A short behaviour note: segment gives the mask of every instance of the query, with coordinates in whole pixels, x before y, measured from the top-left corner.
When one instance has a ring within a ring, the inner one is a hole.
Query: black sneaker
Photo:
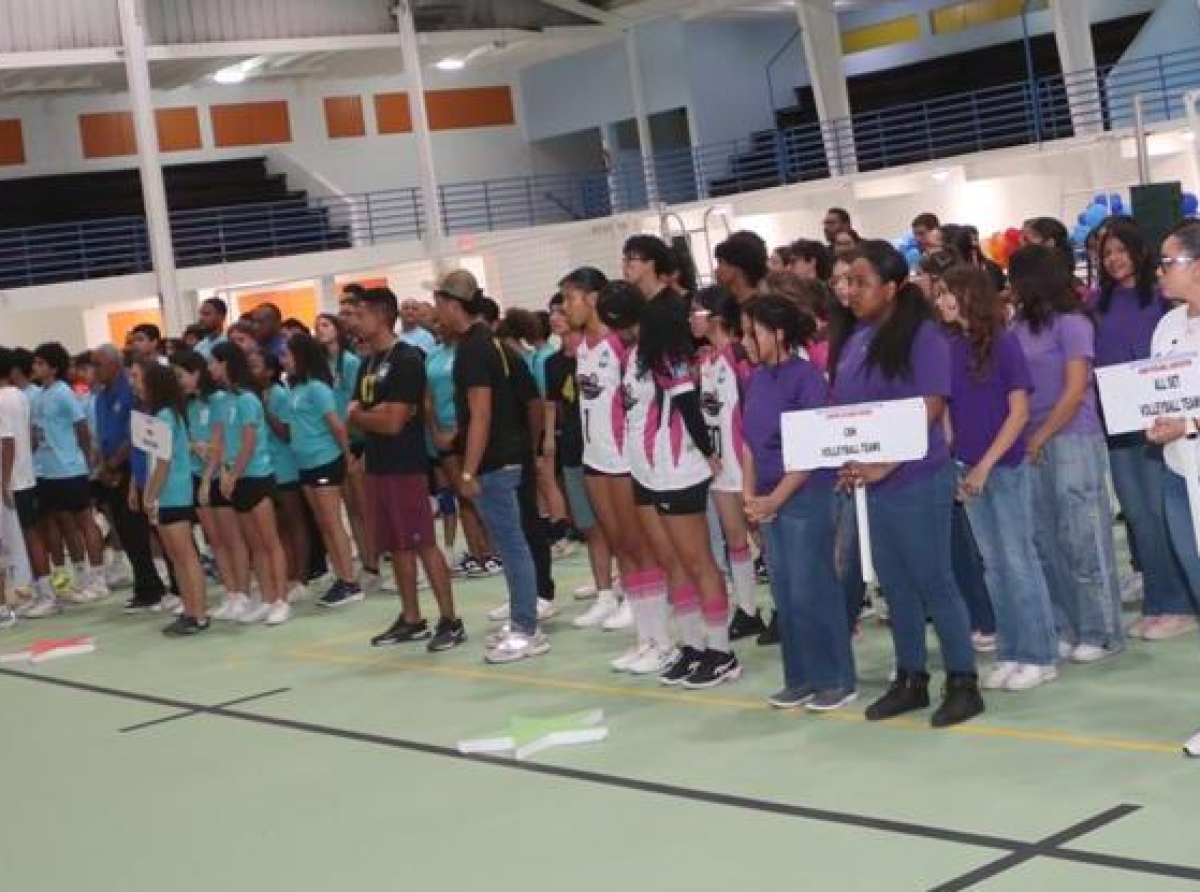
[[[934,728],[943,728],[962,723],[984,712],[985,707],[978,685],[978,676],[974,673],[950,673],[947,678],[942,703],[932,716],[931,723]]]
[[[434,635],[427,645],[427,651],[433,653],[447,651],[464,644],[467,640],[467,635],[462,620],[457,618],[452,620],[442,619],[438,621]]]
[[[379,647],[389,646],[418,641],[425,641],[431,639],[432,635],[425,620],[420,620],[414,623],[408,623],[401,615],[390,628],[383,633],[371,639],[372,646]]]
[[[703,653],[694,671],[681,684],[686,689],[705,689],[718,686],[726,682],[735,680],[741,675],[742,669],[736,655],[731,652],[723,652],[710,649]]]
[[[660,683],[669,686],[681,685],[697,668],[703,656],[703,652],[685,644],[679,652],[675,661],[659,675]]]
[[[127,601],[123,608],[123,612],[130,615],[157,611],[161,609],[162,595],[153,596],[136,594]]]
[[[360,586],[356,583],[348,583],[338,580],[331,587],[326,594],[317,601],[317,606],[334,609],[346,606],[350,604],[363,601],[365,596]]]
[[[172,623],[162,630],[165,636],[174,638],[194,636],[210,629],[210,620],[206,619],[202,621],[188,615],[181,615]]]
[[[886,720],[903,714],[928,707],[930,703],[928,691],[929,675],[924,672],[899,671],[895,680],[884,695],[869,706],[864,713],[868,721]]]
[[[504,570],[503,561],[497,556],[493,555],[485,558],[482,562],[482,567],[485,576],[493,577],[502,574]]]
[[[764,558],[761,555],[754,560],[754,567],[758,583],[762,585],[769,584],[769,574],[766,563]]]
[[[729,638],[734,641],[758,636],[766,632],[767,628],[761,618],[761,614],[758,610],[752,615],[739,607],[735,611],[729,626]]]
[[[757,638],[756,643],[760,646],[767,646],[778,645],[780,641],[778,622],[778,613],[774,610],[771,620]]]

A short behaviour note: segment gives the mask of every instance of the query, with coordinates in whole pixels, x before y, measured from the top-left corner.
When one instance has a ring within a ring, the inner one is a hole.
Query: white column
[[[856,172],[857,165],[849,97],[846,81],[844,59],[841,49],[841,35],[833,0],[795,0],[806,63],[821,125],[827,160],[831,177]]]
[[[624,44],[627,61],[632,103],[637,130],[646,190],[647,202],[650,207],[657,206],[659,199],[654,162],[654,153],[652,135],[645,96],[645,87],[635,29],[631,27],[625,31]]]
[[[423,72],[413,14],[413,0],[398,0],[395,7],[398,21],[401,49],[408,78],[408,94],[420,172],[422,202],[425,219],[425,238],[430,254],[437,262],[445,248],[446,231],[442,217],[442,210],[435,169],[432,142],[428,120]]]
[[[318,303],[318,311],[324,313],[331,313],[336,314],[338,310],[338,294],[335,277],[331,275],[320,276],[317,281]]]
[[[132,108],[132,116],[138,151],[141,184],[151,256],[156,279],[166,335],[178,336],[187,325],[194,321],[195,309],[186,307],[179,290],[165,185],[159,157],[157,133],[146,50],[144,4],[139,0],[118,0],[118,5],[127,80]]]
[[[1096,73],[1096,62],[1090,27],[1088,0],[1052,0],[1051,7],[1056,44],[1070,109],[1071,119],[1075,136],[1103,132],[1103,112]]]

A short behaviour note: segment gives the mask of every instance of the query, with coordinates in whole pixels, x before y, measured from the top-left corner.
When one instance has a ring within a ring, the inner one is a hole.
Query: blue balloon
[[[1200,207],[1200,202],[1195,194],[1191,193],[1184,193],[1182,201],[1182,209],[1185,216],[1195,216]]]
[[[1085,211],[1079,214],[1077,218],[1077,223],[1081,226],[1087,226],[1087,212]]]
[[[1104,205],[1098,204],[1094,204],[1089,207],[1085,213],[1085,222],[1090,228],[1094,228],[1104,221],[1109,215],[1109,211]]]
[[[915,269],[918,267],[921,257],[921,253],[919,249],[915,247],[909,247],[906,252],[906,258],[909,265],[910,269]]]
[[[1114,209],[1122,204],[1122,200],[1120,194],[1113,193],[1108,196],[1107,204],[1110,209]]]
[[[1094,195],[1091,203],[1103,205],[1107,202],[1106,196],[1102,193]]]
[[[1085,242],[1090,231],[1086,225],[1077,225],[1073,230],[1071,234],[1072,242],[1081,243]]]

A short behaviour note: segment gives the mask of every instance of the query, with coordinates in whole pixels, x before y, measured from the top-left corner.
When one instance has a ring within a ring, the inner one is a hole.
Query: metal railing
[[[598,218],[647,208],[651,176],[661,202],[676,204],[828,177],[831,169],[867,171],[1123,128],[1132,125],[1135,96],[1140,98],[1148,124],[1184,116],[1182,93],[1200,86],[1200,47],[1089,71],[1014,83],[856,114],[848,118],[756,133],[744,139],[656,153],[648,167],[636,153],[617,158],[611,169],[441,185],[443,225],[452,234],[520,228]],[[422,238],[426,227],[418,188],[404,188],[329,198],[293,199],[171,213],[171,223],[178,263],[186,267]],[[149,271],[150,257],[145,221],[139,216],[0,230],[0,288]]]

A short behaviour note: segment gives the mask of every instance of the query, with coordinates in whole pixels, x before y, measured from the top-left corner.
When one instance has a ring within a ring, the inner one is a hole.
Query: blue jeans
[[[912,672],[927,670],[926,617],[931,617],[939,639],[945,671],[953,673],[975,673],[975,663],[968,612],[954,580],[950,557],[951,521],[957,478],[956,466],[949,461],[932,476],[889,491],[868,490],[873,557],[880,584],[890,608],[890,623],[898,670]]]
[[[1192,610],[1200,601],[1200,554],[1197,550],[1192,519],[1187,494],[1187,489],[1184,479],[1168,469],[1163,478],[1164,502],[1164,511],[1171,544],[1186,577]]]
[[[1103,436],[1059,434],[1045,446],[1043,464],[1032,467],[1035,545],[1052,600],[1059,639],[1071,645],[1084,644],[1120,650],[1124,644],[1112,527],[1113,517],[1106,481],[1107,448]]]
[[[537,576],[530,548],[523,532],[521,510],[518,492],[522,477],[522,468],[515,466],[479,474],[478,479],[481,491],[476,506],[489,536],[503,563],[506,582],[509,591],[510,623],[514,630],[531,635],[537,631]]]
[[[1131,550],[1135,551],[1144,581],[1143,613],[1146,617],[1193,614],[1194,610],[1188,597],[1181,567],[1171,547],[1165,519],[1163,495],[1164,475],[1168,474],[1162,456],[1161,448],[1148,446],[1143,440],[1127,445],[1109,445],[1109,457],[1114,488],[1129,532]]]
[[[856,674],[842,592],[833,567],[834,520],[832,483],[816,484],[811,480],[781,508],[775,519],[761,527],[767,543],[766,557],[770,574],[770,586],[779,619],[785,686],[789,688],[811,688],[815,690],[853,690],[856,685]]]
[[[835,494],[832,511],[835,533],[835,567],[843,594],[844,603],[848,621],[852,628],[856,625],[866,598],[866,585],[863,578],[855,504],[853,495]]]
[[[956,501],[953,509],[951,529],[951,561],[956,583],[966,603],[972,629],[987,635],[995,634],[996,621],[979,547],[970,522],[963,505]]]
[[[1051,667],[1057,660],[1056,632],[1049,591],[1038,557],[1033,535],[1032,471],[1027,464],[1016,467],[994,467],[982,493],[967,503],[966,509],[983,561],[988,590],[992,593],[998,631],[998,660]]]

